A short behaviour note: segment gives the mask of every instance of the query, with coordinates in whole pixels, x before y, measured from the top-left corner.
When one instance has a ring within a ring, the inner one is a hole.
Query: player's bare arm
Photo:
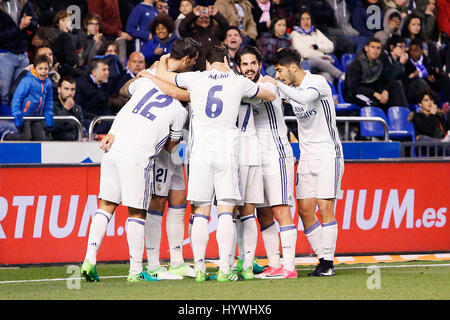
[[[156,73],[158,78],[175,86],[176,86],[176,77],[177,73],[172,72],[168,71],[167,63],[169,56],[169,54],[167,54],[161,57],[157,67],[157,71]]]
[[[186,102],[190,101],[190,96],[187,90],[182,89],[178,87],[156,77],[150,73],[144,70],[139,73],[138,72],[138,76],[145,77],[150,79],[166,94],[177,100],[182,101],[186,101]]]

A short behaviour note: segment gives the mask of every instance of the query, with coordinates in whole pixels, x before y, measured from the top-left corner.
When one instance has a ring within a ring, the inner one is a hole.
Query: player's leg
[[[324,267],[321,275],[334,275],[334,266],[333,262],[338,234],[338,226],[334,216],[334,211],[335,199],[318,199],[319,212],[321,217],[322,225],[321,223],[322,232],[323,254],[323,261]]]
[[[191,277],[195,277],[195,270],[188,264],[186,264],[183,258],[183,247],[185,224],[185,217],[187,204],[186,195],[184,188],[184,177],[182,181],[183,187],[181,190],[177,190],[171,189],[169,192],[169,206],[166,221],[166,228],[170,253],[170,261],[169,272],[178,275]],[[172,181],[175,180],[173,176]]]
[[[297,272],[295,268],[295,255],[297,236],[297,229],[294,223],[291,214],[289,205],[280,205],[272,207],[275,219],[277,220],[280,226],[280,237],[282,249],[283,259],[283,273],[286,273],[286,277],[290,278],[293,277],[297,277]]]
[[[145,223],[147,214],[145,209],[143,209],[128,207],[127,232],[127,241],[129,249],[130,264],[129,273],[127,280],[130,282],[145,281],[154,281],[159,279],[154,278],[144,271],[142,261],[144,252],[145,240]]]
[[[113,215],[115,210],[118,205],[115,203],[100,199],[99,203],[99,207],[92,216],[92,220],[89,231],[88,242],[85,258],[81,268],[81,272],[87,281],[100,281],[96,270],[97,254],[107,229],[107,226]]]
[[[195,213],[193,221],[192,228],[191,243],[193,252],[195,269],[195,280],[198,282],[204,282],[207,278],[205,261],[206,249],[208,244],[209,238],[209,233],[208,226],[211,207],[211,202],[195,202]]]
[[[253,279],[253,264],[257,242],[258,236],[258,232],[255,214],[255,205],[251,203],[247,203],[243,205],[245,206],[239,208],[240,214],[240,219],[242,227],[242,244],[243,258],[242,271],[241,275],[246,279]]]
[[[233,220],[233,215],[235,204],[235,199],[223,199],[217,201],[218,223],[217,222],[216,239],[218,244],[219,258],[219,270],[217,274],[217,281],[237,281],[237,274],[231,272],[230,265],[230,260],[233,255],[234,258],[235,241],[236,229]]]
[[[161,232],[162,234],[161,228],[167,197],[160,196],[153,194],[146,217],[145,228],[145,239],[148,264],[148,271],[151,272],[160,268],[160,254]]]

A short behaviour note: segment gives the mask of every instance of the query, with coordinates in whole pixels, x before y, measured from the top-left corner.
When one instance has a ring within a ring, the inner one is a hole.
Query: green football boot
[[[268,266],[261,266],[259,263],[258,259],[256,258],[254,258],[253,265],[253,273],[255,274],[259,274],[263,272],[267,267]]]
[[[88,260],[85,260],[82,265],[81,268],[81,272],[88,282],[99,282],[99,277],[96,269],[96,265],[91,264]]]
[[[247,268],[238,273],[244,280],[253,280],[254,278],[254,274],[253,269],[251,266]]]
[[[197,282],[203,282],[207,280],[208,278],[207,273],[200,270],[199,269],[196,273],[195,280]]]
[[[222,271],[220,269],[217,273],[217,281],[220,282],[225,282],[236,281],[238,280],[238,276],[235,270],[231,271],[229,272],[231,273],[226,274]]]

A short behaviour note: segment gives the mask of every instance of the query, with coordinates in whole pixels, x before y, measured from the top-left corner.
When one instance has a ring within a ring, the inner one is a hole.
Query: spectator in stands
[[[393,81],[389,83],[383,78],[383,63],[380,58],[381,50],[381,41],[373,36],[369,40],[364,49],[357,54],[354,60],[347,68],[345,79],[345,88],[344,93],[346,101],[362,106],[376,106],[382,108],[385,112],[391,106],[407,106],[408,104],[404,96],[397,94],[405,89],[400,81]]]
[[[216,0],[214,6],[228,21],[231,26],[237,26],[241,32],[244,41],[244,45],[251,43],[251,44],[255,44],[256,39],[258,35],[256,23],[253,16],[252,11],[252,7],[251,3],[247,0]]]
[[[302,59],[306,59],[309,61],[313,73],[317,72],[326,77],[329,82],[333,82],[336,79],[343,78],[344,73],[333,65],[334,59],[328,55],[334,51],[334,43],[326,37],[320,30],[315,28],[311,20],[311,14],[306,11],[300,13],[300,14],[293,31],[291,33],[292,47],[301,53]]]
[[[287,29],[287,33],[290,33],[294,25],[294,13],[293,4],[294,0],[272,0],[271,3],[271,16],[272,18],[276,16],[284,17],[286,20]],[[254,17],[256,20],[255,16]]]
[[[249,0],[252,6],[252,14],[257,27],[258,38],[265,32],[270,32],[270,28],[272,17],[273,10],[271,10],[272,4],[271,0]]]
[[[180,13],[176,19],[174,23],[175,25],[175,31],[174,29],[175,35],[180,39],[180,35],[178,29],[181,22],[188,14],[192,12],[195,5],[195,1],[193,0],[181,0],[179,5],[179,9]]]
[[[388,39],[394,35],[400,35],[401,33],[402,17],[399,11],[395,9],[389,9],[384,16],[383,25],[383,29],[375,33],[375,37],[381,40],[383,46],[385,45]]]
[[[328,0],[328,4],[333,8],[336,21],[336,27],[328,27],[328,32],[330,35],[341,36],[347,36],[351,37],[358,36],[359,32],[353,28],[350,22],[350,13],[346,4],[346,0]]]
[[[386,81],[390,82],[395,80],[399,80],[403,81],[405,74],[405,64],[408,60],[409,56],[406,50],[406,44],[404,38],[398,35],[395,35],[388,39],[385,47],[380,57],[383,63],[383,76]]]
[[[135,46],[133,50],[141,52],[142,49],[151,36],[150,29],[150,25],[155,17],[160,13],[157,10],[153,5],[154,0],[144,0],[133,9],[127,21],[126,29],[127,33],[131,35],[134,39]]]
[[[111,115],[110,109],[108,104],[109,92],[108,86],[109,70],[109,66],[108,61],[101,59],[93,59],[91,66],[91,70],[89,74],[81,78],[77,82],[76,87],[75,102],[82,107],[84,119],[83,124],[84,129],[87,131],[91,122],[95,117],[105,115]],[[109,122],[103,122],[98,124],[95,131],[97,133],[105,133],[109,130],[111,123]]]
[[[417,15],[421,19],[423,28],[424,37],[429,40],[433,40],[436,41],[438,37],[438,33],[436,21],[436,14],[435,16],[436,8],[436,0],[416,0],[416,9],[411,13]]]
[[[282,48],[291,48],[291,40],[290,36],[286,32],[287,29],[286,24],[286,19],[280,16],[273,18],[271,24],[270,28],[270,32],[266,32],[261,35],[257,42],[262,54],[263,60],[263,64],[266,74],[274,77],[275,71],[273,64],[273,58],[277,51]]]
[[[50,60],[45,56],[37,56],[34,61],[34,65],[31,71],[23,78],[13,96],[11,104],[12,114],[15,120],[15,124],[19,131],[18,133],[10,133],[3,137],[4,140],[17,141],[46,141],[46,136],[44,126],[49,127],[54,127],[53,110],[52,82],[48,77],[50,66]],[[45,117],[45,121],[40,121],[24,120],[24,117],[43,116]]]
[[[159,59],[163,55],[171,52],[173,42],[177,39],[176,35],[172,33],[174,29],[174,24],[173,20],[169,15],[165,14],[159,14],[152,22],[150,28],[151,36],[145,45],[142,51],[145,57],[146,62],[149,66]]]
[[[360,0],[356,5],[351,12],[351,22],[353,27],[358,31],[360,35],[368,38],[373,37],[376,32],[381,30],[382,27],[381,22],[383,21],[384,13],[380,0]],[[366,9],[371,5],[375,5],[382,10],[380,10],[380,17],[374,17],[372,16],[374,12]],[[379,25],[376,23],[379,22]]]
[[[54,18],[57,13],[62,10],[67,10],[71,6],[77,6],[80,10],[81,16],[85,18],[87,11],[87,5],[86,0],[31,0],[30,2],[34,4],[34,9],[38,18],[38,22],[40,26],[52,26]]]
[[[399,11],[403,20],[404,19],[408,16],[408,9],[410,4],[410,0],[384,0],[384,9],[386,12],[390,9],[395,9]]]
[[[127,66],[116,84],[115,88],[114,93],[119,93],[123,85],[127,82],[133,78],[135,78],[137,74],[141,71],[145,69],[145,58],[143,54],[140,52],[136,51],[132,53],[131,53],[128,60],[127,65]]]
[[[159,13],[160,14],[164,14],[169,15],[169,12],[170,8],[167,0],[157,0],[156,3],[156,8]]]
[[[444,113],[437,106],[434,100],[435,98],[433,93],[427,89],[419,93],[418,98],[420,108],[420,112],[411,112],[407,119],[413,123],[416,135],[416,140],[420,141],[441,142],[450,142],[450,129],[445,120]]]
[[[27,53],[28,47],[28,32],[33,32],[37,26],[37,22],[30,4],[24,0],[12,0],[8,1],[0,1],[0,67],[1,65],[0,80],[1,84],[0,89],[0,93],[3,104],[9,105],[9,93],[11,84],[17,77],[24,67],[29,66],[29,61]]]
[[[55,61],[59,63],[59,67],[57,71],[62,75],[80,76],[81,75],[78,69],[79,65],[79,57],[76,51],[76,39],[71,32],[72,32],[71,21],[71,14],[64,10],[62,10],[55,15],[54,24],[57,29],[55,31],[55,40],[51,44],[55,59]]]
[[[94,13],[100,16],[102,20],[102,30],[104,35],[108,40],[112,40],[123,39],[129,41],[133,39],[129,34],[123,31],[123,26],[121,21],[119,5],[118,0],[87,0],[89,13]]]
[[[83,114],[81,106],[75,103],[74,99],[76,91],[76,82],[74,78],[70,76],[63,76],[58,84],[57,93],[53,98],[53,112],[55,116],[73,116],[79,120],[82,125],[83,123]],[[55,125],[53,129],[49,130],[49,135],[51,140],[70,141],[78,140],[78,131],[76,125],[70,121],[58,120],[60,121],[55,121]]]
[[[409,53],[410,58],[405,65],[405,81],[409,100],[411,101],[414,94],[431,88],[434,91],[438,93],[443,89],[448,102],[450,97],[450,84],[449,77],[445,74],[441,74],[438,68],[432,66],[428,57],[424,55],[423,50],[422,43],[419,39],[415,39],[410,42]]]
[[[241,46],[243,42],[243,40],[239,29],[235,26],[229,26],[226,32],[226,36],[224,41],[224,45],[229,55],[229,64],[231,68],[232,69],[236,72],[238,72],[236,60],[235,62],[235,55]]]
[[[450,18],[449,20],[450,14],[450,2],[446,0],[437,0],[437,22],[438,30],[443,33],[445,33],[448,38],[450,38]]]
[[[78,34],[78,41],[81,45],[80,60],[80,66],[88,66],[89,64],[96,55],[100,47],[106,40],[103,35],[100,31],[102,27],[102,21],[100,16],[96,14],[89,14],[83,21],[83,28]]]
[[[205,57],[210,48],[221,44],[225,37],[225,31],[228,28],[229,24],[226,18],[213,6],[206,7],[200,6],[196,6],[191,13],[188,14],[185,19],[182,20],[179,27],[179,34],[183,37],[190,37],[202,44],[199,49],[199,56],[193,69],[202,71],[206,69],[206,62]]]
[[[42,46],[38,48],[37,47],[36,56],[46,56],[50,63],[50,70],[48,76],[52,83],[53,92],[56,92],[57,86],[60,79],[60,74],[55,70],[54,66],[53,53],[50,47],[46,46]],[[33,64],[30,65],[23,69],[17,78],[11,86],[10,93],[10,97],[12,100],[13,95],[22,79],[33,69]]]

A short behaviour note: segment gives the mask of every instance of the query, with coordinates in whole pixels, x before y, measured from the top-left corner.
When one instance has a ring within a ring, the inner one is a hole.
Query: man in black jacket
[[[76,81],[70,76],[63,76],[58,84],[57,90],[57,94],[54,94],[53,105],[53,112],[55,116],[74,116],[83,124],[83,115],[82,108],[77,104],[76,104],[74,99],[76,90]],[[60,120],[55,122],[55,126],[50,133],[52,140],[69,141],[77,140],[79,138],[77,128],[75,124],[69,121],[64,121]]]
[[[381,50],[381,41],[373,36],[361,51],[357,55],[355,59],[349,66],[346,72],[345,81],[345,91],[344,89],[345,99],[349,102],[354,103],[362,107],[367,106],[374,106],[382,108],[386,112],[390,106],[408,106],[408,102],[405,99],[405,95],[399,95],[398,92],[404,91],[403,83],[399,80],[387,82],[383,75],[383,63],[380,58]]]
[[[9,91],[11,84],[14,80],[25,67],[29,65],[29,61],[27,53],[28,45],[28,31],[34,31],[37,26],[37,20],[35,19],[33,11],[27,0],[0,0],[0,64],[1,68],[0,77],[0,93],[4,104],[9,104]]]
[[[75,96],[75,102],[82,107],[84,119],[83,124],[85,130],[88,130],[91,122],[95,117],[105,115],[112,115],[108,102],[109,96],[108,80],[109,74],[109,69],[108,62],[102,59],[93,59],[91,66],[91,72],[77,81],[77,88]],[[94,132],[102,134],[108,132],[112,122],[108,121],[104,121],[99,123],[98,124]]]

